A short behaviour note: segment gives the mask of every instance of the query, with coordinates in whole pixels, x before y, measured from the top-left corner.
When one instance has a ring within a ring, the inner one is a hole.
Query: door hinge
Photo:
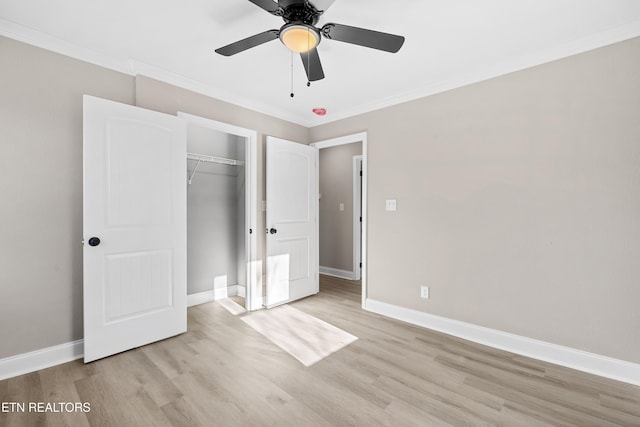
[[[360,268],[362,268],[362,262],[360,262],[359,265]]]
[[[360,222],[362,222],[362,217],[359,218]]]
[[[363,176],[363,172],[361,169],[360,174],[361,178]]]

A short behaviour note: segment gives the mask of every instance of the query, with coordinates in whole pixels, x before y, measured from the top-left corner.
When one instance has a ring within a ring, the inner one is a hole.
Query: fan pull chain
[[[309,34],[307,34],[308,47],[307,52],[307,62],[308,76],[307,87],[310,87],[311,84],[309,80],[311,74],[310,61],[310,41]]]
[[[293,52],[291,52],[291,90],[290,97],[292,98],[295,96],[293,90]]]

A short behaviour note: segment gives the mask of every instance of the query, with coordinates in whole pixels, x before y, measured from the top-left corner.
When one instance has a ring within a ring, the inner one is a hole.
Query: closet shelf
[[[193,160],[213,163],[226,164],[224,165],[239,166],[244,165],[244,162],[233,159],[226,158],[206,155],[202,154],[194,153],[187,153],[187,157],[189,160]]]
[[[192,179],[201,163],[204,162],[221,164],[233,166],[240,166],[244,165],[244,162],[233,159],[226,158],[206,155],[197,153],[191,153],[187,152],[187,159],[189,160],[198,161],[191,173],[188,177],[188,184],[192,184]]]

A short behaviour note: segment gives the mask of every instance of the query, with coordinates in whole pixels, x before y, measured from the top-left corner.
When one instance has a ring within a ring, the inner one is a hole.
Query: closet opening
[[[210,120],[180,113],[187,119],[187,288],[189,306],[210,301],[228,298],[247,310],[255,309],[254,295],[259,295],[255,278],[255,213],[254,204],[255,196],[255,141],[254,132]]]

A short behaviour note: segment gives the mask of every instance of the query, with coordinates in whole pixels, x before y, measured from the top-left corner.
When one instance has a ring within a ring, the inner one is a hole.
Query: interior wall
[[[134,78],[9,39],[0,36],[0,201],[0,312],[0,358],[6,357],[81,339],[83,335],[82,285],[82,97],[86,94],[134,105]]]
[[[640,110],[640,37],[627,41],[426,98],[310,129],[313,142],[366,130],[368,134],[368,297],[379,301],[624,360],[640,363],[639,311],[640,289]],[[385,212],[385,199],[397,198],[397,212]],[[419,299],[421,284],[431,287],[431,299]]]
[[[321,197],[319,201],[319,248],[320,266],[332,268],[351,272],[353,267],[353,156],[362,155],[362,142],[320,149],[319,154],[319,189]],[[344,204],[344,210],[340,210],[340,204]]]
[[[635,39],[456,90],[307,130],[303,127],[144,77],[134,78],[0,36],[0,185],[2,234],[0,248],[0,358],[82,339],[82,94],[87,94],[173,114],[179,110],[258,131],[258,177],[263,176],[265,134],[305,143],[368,130],[369,147],[369,298],[634,362],[640,362],[640,341],[636,303],[640,296],[640,183],[639,163],[640,117],[640,39]],[[385,198],[398,199],[398,212],[384,212]],[[431,300],[419,300],[419,285],[431,285]],[[264,259],[264,235],[258,232],[259,258]],[[259,181],[256,205],[264,198],[264,181]],[[264,213],[258,216],[258,230],[264,230]]]
[[[143,77],[136,78],[0,36],[0,198],[4,201],[0,210],[0,222],[8,226],[2,227],[0,240],[0,359],[78,340],[83,338],[82,305],[82,96],[87,94],[128,104],[175,114],[178,110],[258,131],[258,207],[264,195],[264,182],[261,178],[264,168],[264,136],[268,134],[308,144],[307,128]],[[264,258],[264,236],[258,232],[258,256]],[[258,216],[258,230],[264,229],[264,213]]]
[[[238,202],[238,166],[201,162],[187,187],[187,294],[191,294],[225,288],[238,283],[238,233],[239,223],[244,223],[244,217],[240,217]],[[232,159],[237,159],[238,137],[189,123],[187,129],[187,151],[195,153]],[[188,161],[189,173],[193,172],[196,161]]]

